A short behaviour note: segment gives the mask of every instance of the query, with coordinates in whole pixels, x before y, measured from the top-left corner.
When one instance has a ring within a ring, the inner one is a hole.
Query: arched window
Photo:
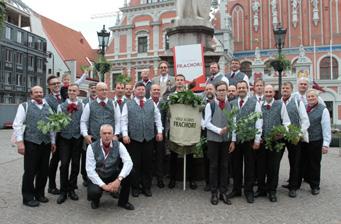
[[[252,63],[248,61],[245,61],[241,63],[241,69],[240,67],[241,72],[245,73],[249,78],[251,77],[252,73],[252,67],[251,69]]]
[[[322,59],[320,63],[320,79],[323,80],[338,79],[338,75],[339,73],[338,69],[338,64],[337,60],[333,57],[332,56],[332,61],[329,59],[331,59],[330,57],[326,57]],[[331,75],[332,72],[332,77]]]
[[[232,29],[233,37],[235,48],[235,50],[244,50],[244,12],[243,8],[239,5],[238,5],[233,9],[232,14]]]
[[[292,67],[292,74],[296,74],[297,70],[296,66],[297,62],[298,59],[295,59],[292,64],[291,69]]]

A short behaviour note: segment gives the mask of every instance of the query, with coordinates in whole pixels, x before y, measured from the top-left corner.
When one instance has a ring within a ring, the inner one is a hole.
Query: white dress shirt
[[[89,144],[86,153],[86,170],[88,177],[91,181],[92,183],[97,185],[101,187],[101,186],[106,185],[105,184],[99,176],[97,172],[96,171],[96,162],[91,144]],[[120,172],[119,177],[123,177],[123,178],[127,177],[132,169],[133,165],[133,163],[129,154],[126,148],[123,144],[119,142],[119,155],[122,160],[123,164],[123,167]],[[100,143],[102,150],[102,152],[105,158],[107,157],[105,154],[104,149],[103,151],[102,140]],[[112,147],[112,143],[111,142],[110,147]]]
[[[222,129],[216,126],[211,122],[212,120],[212,114],[211,107],[210,103],[208,103],[205,108],[205,120],[204,124],[206,128],[207,129],[219,135]],[[217,107],[219,103],[218,99],[215,98],[214,101],[217,105],[214,105]],[[225,105],[228,104],[228,101],[226,97],[225,100]],[[219,106],[218,108],[215,109],[219,109]]]
[[[25,110],[29,107],[25,108],[24,109],[23,104],[20,104],[17,110],[17,112],[13,123],[13,127],[14,133],[16,140],[16,142],[19,142],[24,140],[24,124],[26,120],[26,115],[27,111]],[[40,110],[42,109],[44,104],[47,104],[44,98],[43,100],[43,104],[37,104],[35,100],[31,100],[31,102],[37,106]],[[50,132],[51,143],[54,144],[55,144],[55,134],[54,132]]]
[[[327,108],[326,107],[323,111],[321,122],[322,129],[323,141],[323,146],[328,147],[329,147],[331,140],[331,125],[330,116],[329,112]]]
[[[84,137],[88,135],[88,124],[87,126],[90,116],[90,107],[89,102],[84,108],[81,118],[80,125],[81,133],[83,136]],[[115,106],[114,102],[113,105],[109,105],[109,106],[113,106],[115,113],[115,135],[119,135],[121,130],[121,114],[119,106]],[[106,103],[107,105],[108,101],[108,97],[103,100],[96,98],[96,100],[99,104],[102,101]]]
[[[306,107],[307,103],[308,105],[306,95],[307,94],[301,95],[300,92],[296,91],[298,92],[293,93],[292,96],[294,96],[299,100],[303,102]],[[318,97],[318,102],[324,106],[326,106],[326,105],[323,99],[319,96]]]
[[[291,96],[290,97],[286,102],[284,102],[282,97],[281,101],[286,105],[288,104],[292,101],[290,100],[295,100],[296,108],[297,108],[299,114],[301,129],[301,131],[303,135],[303,141],[308,143],[309,142],[309,138],[308,129],[310,125],[309,117],[308,116],[304,103],[300,101],[297,101],[300,103],[296,103],[297,102],[295,97]]]
[[[88,73],[83,73],[81,77],[74,82],[75,84],[80,85],[86,80],[87,74]]]
[[[166,84],[169,78],[169,75],[168,74],[164,75],[165,76],[160,75],[160,85],[165,84]]]
[[[286,105],[282,102],[281,114],[282,124],[282,125],[286,127],[287,131],[288,130],[288,126],[291,124],[290,120],[286,107]],[[272,108],[272,105],[275,100],[273,98],[272,100],[269,104],[267,101],[264,101],[264,105],[267,106],[265,105],[270,105]]]
[[[159,110],[155,102],[153,102],[154,108],[154,119],[158,134],[162,134],[163,130],[162,122],[161,119],[161,115]],[[122,116],[122,120],[121,125],[122,123],[122,129],[121,129],[123,137],[124,136],[128,136],[128,118],[129,120],[128,114],[128,110],[126,104],[123,107],[122,114],[125,111],[126,116],[123,117],[123,114]],[[140,99],[139,99],[136,97],[134,97],[134,99],[138,106],[139,104],[140,106]],[[145,103],[146,102],[146,98],[144,97],[143,99]]]
[[[261,140],[262,132],[263,120],[264,119],[260,118],[256,120],[255,127],[258,131],[258,132],[255,136],[254,143],[259,144]],[[262,105],[258,102],[257,101],[254,112],[261,113],[262,113],[261,106]],[[235,142],[237,137],[235,131],[233,131],[232,134],[232,141]],[[245,101],[242,106],[243,108],[249,98],[247,95],[243,100]],[[240,103],[241,99],[239,96],[237,102],[238,104],[238,108],[241,109],[240,107]],[[235,123],[236,121],[236,117],[234,117]]]

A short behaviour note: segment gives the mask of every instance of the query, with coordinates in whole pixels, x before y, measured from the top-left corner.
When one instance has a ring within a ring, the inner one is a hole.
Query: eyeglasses
[[[165,66],[161,66],[163,67],[160,67],[160,69],[167,69],[169,67]]]
[[[48,84],[51,86],[58,85],[61,83],[59,82],[54,82],[56,83],[52,83]]]

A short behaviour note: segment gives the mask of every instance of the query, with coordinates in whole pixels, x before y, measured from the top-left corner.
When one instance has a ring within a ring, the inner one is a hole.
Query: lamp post
[[[284,46],[287,29],[284,29],[281,24],[280,22],[273,30],[274,35],[275,39],[276,47],[278,50],[278,59],[277,63],[273,63],[273,65],[274,69],[278,71],[278,77],[279,95],[279,99],[281,96],[282,78],[282,74],[284,67],[281,60],[279,59],[283,58],[281,56],[282,49]]]
[[[108,45],[110,34],[110,32],[107,32],[106,28],[105,30],[105,25],[103,25],[103,29],[99,32],[97,32],[98,39],[99,43],[99,51],[100,57],[98,61],[95,65],[96,70],[101,73],[99,78],[101,79],[99,80],[105,82],[104,78],[104,74],[109,71],[110,71],[110,64],[106,62],[104,55],[105,55],[105,49]]]

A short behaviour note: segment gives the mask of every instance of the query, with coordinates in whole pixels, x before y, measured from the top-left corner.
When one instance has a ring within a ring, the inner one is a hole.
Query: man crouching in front
[[[118,203],[118,206],[130,210],[134,210],[134,206],[128,202],[129,198],[130,185],[129,174],[133,166],[133,163],[129,154],[123,144],[113,139],[114,135],[112,125],[105,124],[100,127],[100,139],[89,145],[87,149],[86,162],[86,169],[89,180],[88,187],[88,198],[91,202],[91,207],[94,209],[98,208],[100,199],[103,191],[110,192],[117,192],[121,186]],[[121,170],[120,168],[121,161],[123,163],[123,167]]]

